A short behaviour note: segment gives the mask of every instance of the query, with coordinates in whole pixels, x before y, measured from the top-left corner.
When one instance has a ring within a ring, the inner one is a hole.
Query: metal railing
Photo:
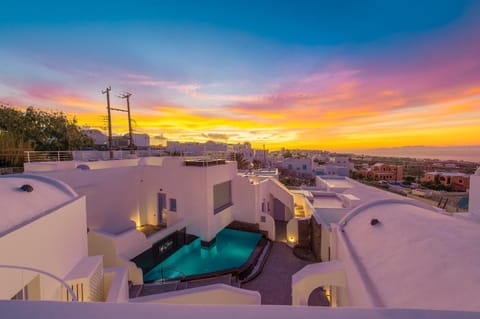
[[[28,272],[33,272],[42,275],[46,276],[60,283],[67,291],[71,298],[71,301],[78,301],[77,295],[76,295],[71,287],[62,279],[50,273],[43,270],[30,267],[14,265],[0,265],[0,269],[12,269],[17,270],[21,272],[27,271]]]
[[[85,150],[81,150],[77,151],[24,151],[24,163],[39,162],[47,162],[70,161],[74,160],[83,161],[87,161],[110,160],[109,151]],[[151,150],[136,150],[134,155],[127,150],[115,150],[113,153],[113,159],[117,160],[137,158],[139,157],[160,156],[165,155],[162,151],[153,149]]]
[[[73,156],[72,151],[24,151],[24,163],[37,162],[50,162],[65,161],[69,161],[73,160]]]

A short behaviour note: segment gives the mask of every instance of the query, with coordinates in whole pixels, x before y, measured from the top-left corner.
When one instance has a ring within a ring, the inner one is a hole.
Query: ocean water
[[[362,154],[367,155],[378,156],[401,157],[405,157],[426,159],[430,159],[466,161],[480,163],[480,145],[473,145],[471,146],[457,146],[439,147],[417,146],[411,146],[392,148],[380,148],[372,149],[352,150],[352,153],[360,155]]]

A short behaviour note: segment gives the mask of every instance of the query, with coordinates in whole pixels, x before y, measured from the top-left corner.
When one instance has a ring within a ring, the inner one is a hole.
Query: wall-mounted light
[[[292,243],[296,242],[296,240],[295,236],[289,236],[288,239],[288,241]]]

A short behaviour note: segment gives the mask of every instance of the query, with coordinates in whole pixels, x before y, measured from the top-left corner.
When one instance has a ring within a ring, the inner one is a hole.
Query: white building
[[[90,245],[95,253],[105,255],[105,262],[108,267],[123,265],[129,267],[129,279],[135,282],[142,282],[141,275],[129,260],[140,254],[158,241],[185,227],[187,232],[199,237],[207,245],[214,240],[218,232],[234,221],[258,224],[260,229],[266,231],[271,239],[275,238],[274,217],[283,220],[289,220],[293,214],[294,208],[293,195],[274,178],[257,179],[253,176],[237,175],[236,163],[217,160],[192,160],[176,157],[152,158],[154,157],[119,161],[32,163],[26,164],[26,171],[61,180],[68,184],[80,194],[87,197],[87,219],[89,230]],[[137,225],[167,225],[165,229],[146,239],[136,227]],[[108,246],[116,247],[114,251],[100,248]]]
[[[0,280],[2,284],[0,288],[0,299],[16,299],[65,301],[72,300],[72,289],[79,301],[100,301],[123,302],[128,300],[127,275],[126,268],[104,269],[102,256],[88,256],[86,212],[85,197],[79,195],[64,183],[44,177],[29,175],[0,176],[0,193],[2,197],[0,208],[2,215],[0,222]]]
[[[203,145],[201,143],[195,142],[188,142],[184,143],[176,141],[167,141],[166,152],[170,153],[171,154],[176,153],[187,156],[199,156],[203,155],[204,149]]]
[[[471,178],[470,213],[452,215],[422,203],[366,186],[347,178],[317,178],[319,187],[292,193],[274,179],[264,176],[237,175],[234,162],[193,160],[189,162],[179,158],[144,158],[120,161],[33,163],[25,168],[31,175],[13,175],[0,178],[0,210],[2,214],[0,233],[0,281],[0,297],[0,312],[4,318],[16,317],[88,318],[152,318],[160,313],[166,317],[222,318],[226,317],[299,318],[325,317],[336,318],[479,318],[480,248],[476,243],[480,240],[480,168]],[[331,309],[312,307],[259,306],[260,298],[258,293],[221,285],[169,294],[162,299],[157,296],[135,303],[126,301],[127,276],[133,282],[140,281],[138,271],[130,259],[173,231],[184,227],[207,242],[232,220],[255,223],[271,237],[275,237],[274,219],[287,221],[287,236],[292,245],[302,239],[302,223],[313,222],[315,248],[321,257],[322,262],[308,265],[292,277],[292,303],[298,306],[307,305],[309,294],[318,287],[326,288],[333,306],[346,306],[350,308]],[[27,291],[28,299],[60,301],[69,299],[64,283],[83,293],[83,300],[110,301],[106,303],[79,303],[15,302],[7,299],[24,297]],[[165,229],[147,238],[134,225],[160,222],[168,224]],[[224,303],[220,306],[194,306],[199,303]],[[182,303],[181,307],[153,303]],[[251,304],[242,308],[234,304]]]
[[[204,143],[194,142],[189,142],[167,141],[166,151],[171,154],[176,153],[183,156],[208,156],[211,158],[216,158],[227,159],[234,150],[234,146],[224,143],[216,142],[212,141],[208,141]]]
[[[270,158],[269,157],[269,150],[263,149],[255,149],[253,159],[262,163],[263,166],[270,166],[271,162]]]
[[[449,214],[434,207],[407,198],[373,189],[346,178],[339,193],[330,193],[330,196],[336,195],[336,204],[329,199],[326,206],[338,206],[327,209],[316,209],[314,216],[322,231],[328,232],[328,255],[321,258],[326,262],[309,265],[293,276],[292,281],[293,304],[306,305],[310,293],[316,288],[322,286],[329,291],[333,304],[338,306],[402,308],[480,311],[480,305],[475,299],[479,292],[480,272],[480,247],[474,243],[480,240],[480,204],[477,200],[480,196],[480,168],[472,178],[470,212],[466,214]],[[454,294],[449,293],[451,287],[459,286],[463,288]],[[356,200],[352,205],[347,202],[346,198]]]
[[[285,158],[282,162],[281,166],[283,167],[281,168],[288,169],[289,171],[296,172],[302,174],[312,175],[313,173],[312,166],[313,162],[312,159],[307,157],[297,158],[289,157],[291,158]]]
[[[133,140],[133,144],[137,147],[142,148],[146,148],[150,146],[150,137],[148,134],[140,133],[133,133],[132,136]],[[124,136],[129,137],[128,133]]]
[[[350,172],[354,169],[354,164],[350,162],[348,157],[342,156],[337,156],[335,157],[329,157],[327,163],[318,165],[315,165],[314,169],[316,174],[321,176],[326,175],[345,176],[349,176]]]
[[[97,145],[107,145],[108,141],[108,136],[101,131],[97,129],[82,129],[82,132],[90,137],[94,140],[94,144]]]
[[[240,143],[232,145],[234,154],[235,153],[242,154],[244,160],[253,161],[254,157],[254,152],[249,142],[244,142],[246,143],[240,144]]]

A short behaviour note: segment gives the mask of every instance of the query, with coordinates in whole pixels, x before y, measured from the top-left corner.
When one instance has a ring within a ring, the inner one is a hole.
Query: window
[[[231,181],[226,181],[228,182],[221,183],[213,186],[214,206],[214,214],[216,214],[233,205],[231,195]]]
[[[169,201],[170,211],[175,212],[177,211],[177,206],[176,199],[174,198],[170,198]]]
[[[305,170],[307,169],[307,165],[305,164],[302,165],[302,170],[306,171]]]
[[[265,216],[261,216],[260,218],[262,223],[265,223],[266,221],[266,217]]]
[[[265,204],[266,203],[262,202],[261,207],[261,211],[264,212],[265,212]]]
[[[291,170],[292,169],[292,165],[290,164],[288,164],[288,169]]]

